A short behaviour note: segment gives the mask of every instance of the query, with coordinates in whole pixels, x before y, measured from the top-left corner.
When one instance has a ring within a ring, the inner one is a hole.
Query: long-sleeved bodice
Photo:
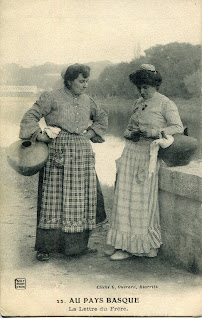
[[[39,129],[39,121],[43,116],[48,126],[55,126],[76,134],[81,134],[89,127],[94,130],[98,142],[103,142],[103,135],[106,131],[108,124],[107,115],[102,108],[99,107],[88,95],[84,94],[77,96],[72,94],[69,89],[65,87],[48,92],[44,92],[29,110],[25,114],[21,122],[20,129],[20,138],[30,138],[35,131]]]
[[[178,133],[183,133],[183,125],[181,121],[177,107],[174,102],[173,102],[168,98],[160,93],[156,92],[153,97],[147,100],[140,98],[135,102],[134,107],[134,111],[131,117],[127,128],[124,133],[124,137],[130,137],[132,131],[138,128],[142,130],[149,128],[154,129],[165,132],[165,134],[172,135]]]

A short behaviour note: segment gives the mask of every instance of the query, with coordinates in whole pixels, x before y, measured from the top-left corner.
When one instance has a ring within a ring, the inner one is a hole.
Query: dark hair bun
[[[154,71],[143,69],[141,69],[137,71],[130,74],[129,77],[130,81],[135,85],[138,86],[145,85],[150,85],[155,87],[159,87],[161,85],[162,81],[162,79],[161,75],[158,71]]]

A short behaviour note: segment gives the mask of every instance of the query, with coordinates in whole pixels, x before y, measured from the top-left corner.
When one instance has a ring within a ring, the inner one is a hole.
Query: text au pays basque
[[[70,298],[69,303],[72,304],[94,304],[109,303],[126,304],[139,303],[139,298],[135,297],[117,297],[115,298],[111,297],[107,297],[105,298],[101,297],[95,298],[97,297],[91,298],[87,298],[83,297],[85,298]]]

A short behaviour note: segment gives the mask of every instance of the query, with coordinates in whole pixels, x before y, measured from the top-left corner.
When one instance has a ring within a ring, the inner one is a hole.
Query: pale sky
[[[67,64],[71,63],[109,60],[113,62],[129,62],[134,58],[134,47],[140,44],[142,55],[145,49],[158,44],[166,44],[172,42],[188,42],[192,44],[199,44],[201,40],[201,25],[200,8],[201,0],[0,0],[1,24],[0,28],[1,42],[1,63],[17,63],[23,66],[29,66],[51,62],[58,64]]]

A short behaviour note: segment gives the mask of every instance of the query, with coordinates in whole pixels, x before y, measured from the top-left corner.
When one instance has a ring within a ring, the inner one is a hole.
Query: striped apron
[[[153,249],[159,248],[162,243],[161,238],[159,219],[158,194],[158,178],[159,162],[157,165],[151,177],[148,177],[150,156],[150,141],[142,139],[138,142],[127,141],[121,157],[117,161],[117,176],[111,222],[111,227],[108,234],[107,243],[113,246],[117,249],[122,249],[134,254],[147,254]]]

